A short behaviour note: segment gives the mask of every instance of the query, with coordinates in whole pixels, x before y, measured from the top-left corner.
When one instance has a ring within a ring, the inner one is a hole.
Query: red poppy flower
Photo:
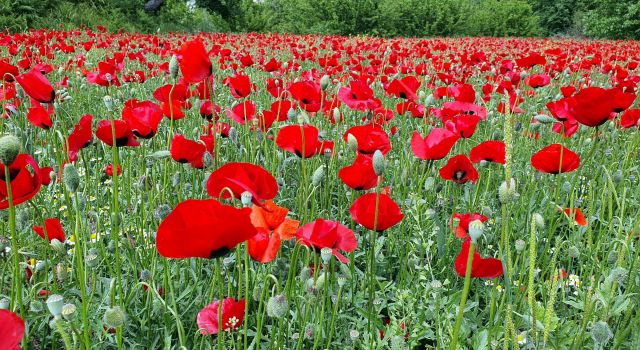
[[[184,102],[189,96],[189,90],[186,84],[179,83],[174,85],[170,84],[164,85],[156,89],[153,94],[153,97],[160,102],[165,103],[172,101]]]
[[[242,324],[245,312],[245,300],[243,299],[237,301],[232,298],[225,298],[222,302],[222,311],[221,313],[222,327],[219,327],[219,301],[217,300],[201,309],[197,316],[197,322],[200,333],[204,335],[218,334],[219,330],[226,331],[231,331],[239,328]]]
[[[373,94],[373,90],[364,82],[360,80],[355,80],[351,82],[349,87],[341,87],[338,92],[338,98],[350,108],[352,109],[361,111],[372,110],[381,106],[380,100],[375,98]]]
[[[9,167],[10,178],[9,178],[12,195],[12,204],[15,206],[24,202],[35,196],[39,191],[42,183],[40,173],[40,168],[34,159],[29,154],[19,154],[14,161]],[[0,175],[0,210],[8,209],[9,205],[7,190],[6,176]],[[5,165],[0,162],[0,174],[5,174]]]
[[[273,201],[269,200],[262,206],[253,205],[251,215],[251,221],[254,226],[258,230],[257,234],[248,240],[248,250],[249,254],[253,259],[262,263],[266,263],[274,260],[277,254],[281,244],[281,240],[288,240],[294,237],[299,225],[299,221],[290,219],[287,219],[288,209],[286,208],[277,206]]]
[[[120,86],[121,84],[117,76],[116,71],[116,66],[111,62],[106,61],[102,61],[98,63],[98,71],[89,73],[86,77],[88,82],[97,85],[106,87],[111,86]]]
[[[214,108],[212,108],[212,104],[210,100],[206,100],[201,103],[199,113],[201,117],[209,121],[218,121],[220,117],[221,109],[219,105],[215,104]]]
[[[118,147],[129,146],[134,147],[139,145],[139,144],[127,122],[123,120],[115,120],[113,121],[115,132],[115,146]],[[109,146],[114,146],[114,139],[112,125],[112,121],[108,120],[102,120],[97,124],[96,133],[96,137]]]
[[[207,147],[201,142],[186,139],[182,134],[174,134],[170,147],[170,152],[172,159],[180,163],[190,163],[195,168],[200,168],[204,167],[202,159]]]
[[[574,171],[580,166],[580,159],[579,155],[567,148],[559,144],[552,144],[535,153],[531,158],[531,163],[534,168],[544,173],[557,174]]]
[[[457,134],[463,138],[468,138],[472,137],[476,130],[478,124],[481,120],[479,116],[475,115],[470,115],[462,114],[455,117],[445,122],[445,125],[447,129]]]
[[[233,162],[224,165],[212,173],[209,177],[206,184],[207,192],[211,197],[217,198],[221,195],[223,199],[227,199],[232,196],[239,199],[243,192],[247,191],[252,194],[253,203],[260,205],[260,201],[272,199],[276,196],[278,189],[277,183],[274,177],[266,170],[260,166],[249,163]],[[233,193],[230,194],[225,188],[227,188]]]
[[[191,104],[187,101],[174,100],[169,102],[161,102],[161,108],[163,116],[169,119],[180,120],[186,117],[184,110],[185,109],[191,108]]]
[[[53,168],[51,167],[42,167],[41,169],[40,167],[39,175],[41,179],[42,185],[48,186],[51,182],[52,181],[51,176],[52,171],[53,173]]]
[[[623,111],[631,105],[635,99],[635,95],[628,93],[624,93],[616,88],[606,89],[598,87],[589,87],[580,91],[570,98],[574,101],[569,107],[569,113],[580,123],[587,126],[594,127],[604,124],[611,116],[611,114]]]
[[[9,310],[0,309],[0,349],[13,350],[20,350],[20,343],[24,335],[25,327],[23,320],[16,314]]]
[[[551,79],[548,75],[544,74],[534,74],[530,76],[528,76],[525,80],[525,84],[535,89],[549,85],[551,81]]]
[[[391,149],[391,145],[388,134],[379,126],[374,124],[367,124],[369,125],[354,126],[347,130],[343,135],[343,140],[347,143],[349,134],[353,135],[357,141],[357,151],[363,154],[373,154],[376,150],[380,150],[382,154],[387,154]]]
[[[416,93],[421,84],[417,78],[413,76],[406,76],[400,79],[394,79],[389,85],[386,89],[387,93],[400,98],[413,101],[417,99],[418,97]]]
[[[396,225],[402,220],[404,216],[400,210],[399,206],[389,196],[385,194],[368,193],[362,195],[355,200],[350,209],[350,213],[353,220],[359,224],[370,230],[381,232]],[[376,206],[378,210],[376,214]]]
[[[191,84],[198,83],[212,75],[212,65],[203,43],[198,37],[197,39],[184,43],[181,48],[180,53],[182,57],[179,62],[180,70],[186,82]]]
[[[229,88],[233,97],[236,98],[242,98],[248,96],[251,92],[251,91],[255,89],[255,85],[251,84],[250,78],[247,75],[239,74],[232,77],[228,77],[224,79],[224,82]]]
[[[348,263],[349,261],[339,250],[347,252],[354,251],[357,247],[357,240],[353,231],[340,223],[319,218],[312,222],[300,227],[296,233],[296,237],[301,244],[317,249],[328,248],[332,249],[333,254],[341,263]]]
[[[156,104],[150,101],[140,101],[136,99],[129,99],[125,104],[121,113],[122,119],[128,123],[134,135],[144,139],[148,139],[154,136],[157,132],[158,127],[163,117],[162,109]]]
[[[448,160],[447,164],[439,170],[439,174],[443,179],[453,181],[460,184],[468,183],[466,182],[470,181],[474,184],[478,178],[478,173],[469,159],[466,155],[456,155]]]
[[[640,127],[639,123],[640,119],[640,109],[627,109],[622,115],[620,121],[620,125],[624,128]]]
[[[553,125],[552,130],[559,134],[563,134],[564,137],[570,137],[578,131],[579,127],[579,123],[573,116],[570,111],[570,107],[575,101],[570,98],[564,98],[557,101],[547,103],[546,106],[554,118],[560,122]]]
[[[469,84],[457,84],[448,88],[449,93],[452,95],[455,101],[470,103],[475,103],[475,92],[473,86]]]
[[[286,151],[294,154],[302,158],[308,158],[320,153],[322,144],[318,139],[319,132],[317,128],[308,124],[302,125],[289,125],[280,129],[276,138],[276,143],[278,147]]]
[[[297,101],[301,108],[308,112],[315,112],[319,111],[321,102],[321,90],[320,85],[314,82],[310,81],[302,81],[291,84],[288,90],[293,98]]]
[[[254,104],[251,100],[247,100],[243,102],[238,104],[237,104],[231,109],[227,111],[227,116],[231,119],[242,125],[246,124],[246,122],[254,119],[256,111],[256,108]]]
[[[372,158],[358,153],[352,165],[350,165],[341,169],[338,174],[343,183],[349,187],[356,190],[368,190],[377,186],[378,178],[373,168]]]
[[[55,97],[55,92],[52,86],[45,76],[36,69],[33,69],[28,72],[17,76],[16,79],[27,95],[41,103],[50,103],[54,101]]]
[[[470,159],[473,163],[479,163],[482,161],[490,162],[494,162],[502,164],[506,163],[505,155],[506,151],[506,147],[503,141],[499,141],[492,140],[483,142],[472,148],[469,155]]]
[[[18,76],[19,72],[18,67],[11,65],[11,64],[4,60],[0,60],[0,80],[3,80],[7,82],[13,82],[15,77]]]
[[[411,141],[411,150],[416,157],[423,160],[438,160],[444,158],[451,150],[459,138],[457,134],[446,129],[440,128],[435,128],[430,131],[430,133],[423,139],[417,131],[414,131]]]
[[[40,226],[32,226],[33,231],[37,233],[43,239],[47,238],[49,242],[55,239],[61,242],[65,242],[65,236],[60,220],[56,218],[49,218],[44,221],[44,227]],[[46,230],[46,237],[45,234],[45,228]]]
[[[568,218],[573,220],[574,223],[580,226],[586,226],[587,222],[585,217],[580,208],[576,208],[574,209],[570,208],[566,208],[562,210]]]
[[[48,111],[44,108],[38,103],[37,103],[28,110],[27,114],[27,118],[30,123],[35,126],[42,129],[47,130],[52,127],[52,121]]]
[[[82,115],[82,117],[69,135],[66,146],[68,155],[70,162],[77,160],[77,155],[80,150],[86,147],[91,143],[92,139],[92,121],[93,117],[88,114]]]
[[[251,223],[250,217],[251,209],[247,208],[239,209],[232,206],[224,205],[214,199],[202,200],[189,199],[178,204],[176,208],[164,219],[158,228],[156,239],[156,246],[158,251],[163,257],[172,258],[190,258],[194,257],[207,258],[216,258],[224,255],[237,245],[244,242],[256,234],[256,229]]]
[[[105,173],[108,175],[106,176],[112,177],[114,176],[114,168],[112,164],[109,164],[105,166]],[[122,175],[122,169],[120,164],[118,164],[116,168],[116,172],[115,173],[118,176]]]
[[[455,218],[459,219],[459,223],[457,227],[451,229],[455,229],[455,233],[456,237],[461,238],[468,237],[468,233],[469,225],[472,221],[479,220],[484,223],[489,219],[487,217],[479,213],[454,213],[450,221],[450,225],[452,225],[454,217]]]
[[[474,252],[471,269],[471,277],[476,278],[495,278],[503,275],[504,272],[501,260],[494,258],[482,258],[480,254],[476,251]],[[456,272],[459,276],[464,277],[467,270],[467,263],[470,247],[470,239],[467,239],[463,242],[460,253],[455,260],[455,268]]]

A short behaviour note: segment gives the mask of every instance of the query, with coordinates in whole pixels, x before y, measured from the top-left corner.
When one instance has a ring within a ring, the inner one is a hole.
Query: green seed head
[[[107,309],[103,317],[103,322],[105,326],[111,329],[119,328],[123,326],[125,322],[126,316],[119,306]]]

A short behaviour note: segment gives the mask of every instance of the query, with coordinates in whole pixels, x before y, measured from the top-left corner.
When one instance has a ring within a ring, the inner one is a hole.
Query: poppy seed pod
[[[580,252],[577,246],[572,246],[568,248],[568,254],[571,258],[575,259],[579,257],[580,256]]]
[[[80,184],[80,178],[78,172],[76,168],[71,162],[65,165],[63,172],[63,181],[66,187],[69,192],[76,192]]]
[[[290,108],[289,109],[287,113],[287,119],[290,121],[295,121],[297,118],[297,114],[295,110],[296,109]]]
[[[172,79],[177,79],[179,72],[179,65],[178,60],[176,55],[174,53],[171,58],[169,62],[169,72]]]
[[[46,301],[46,304],[49,311],[56,319],[60,317],[64,304],[64,300],[62,296],[57,294],[52,294],[54,295],[50,295]]]
[[[484,229],[484,223],[480,220],[475,220],[471,222],[470,221],[468,232],[469,236],[474,244],[481,237],[482,237]]]
[[[108,308],[105,312],[103,318],[103,322],[107,328],[111,329],[115,329],[123,326],[126,320],[126,316],[119,306]]]
[[[380,150],[376,150],[373,155],[372,160],[374,172],[375,172],[377,176],[381,176],[383,174],[386,167],[386,162],[382,153]]]
[[[109,112],[113,111],[113,99],[111,96],[107,95],[103,97],[103,102],[106,108]]]
[[[321,258],[324,264],[328,264],[333,254],[333,252],[331,248],[324,247],[326,248],[322,248],[320,252],[321,256]]]
[[[66,319],[67,320],[71,320],[74,318],[76,311],[76,306],[73,304],[64,304],[62,308],[62,312],[61,313],[62,317]]]
[[[287,300],[285,296],[281,294],[274,296],[269,299],[267,305],[267,313],[269,317],[276,318],[283,318],[288,313],[289,309],[289,305]]]
[[[12,164],[20,152],[21,150],[21,145],[20,141],[16,136],[12,135],[5,135],[0,138],[0,163],[8,166]],[[5,174],[0,174],[3,179]]]
[[[249,207],[252,205],[253,195],[248,191],[243,191],[241,195],[241,202],[244,207]]]

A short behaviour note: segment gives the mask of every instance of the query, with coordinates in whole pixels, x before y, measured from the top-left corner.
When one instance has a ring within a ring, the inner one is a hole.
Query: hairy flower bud
[[[383,174],[386,167],[386,162],[382,153],[380,150],[376,150],[373,155],[372,160],[374,171],[375,172],[377,176],[381,176]]]
[[[179,72],[179,65],[178,60],[176,55],[174,53],[171,58],[169,62],[169,72],[172,79],[177,79]]]
[[[119,306],[108,308],[105,312],[103,318],[103,322],[107,328],[112,329],[118,328],[123,326],[125,322],[126,318],[125,314]]]
[[[267,308],[266,306],[268,316],[274,318],[280,318],[285,317],[289,310],[289,305],[287,300],[285,296],[280,294],[270,298],[267,303]]]
[[[3,135],[0,139],[0,163],[8,166],[12,164],[20,152],[21,150],[21,145],[20,141],[16,136],[12,135]],[[0,176],[4,179],[5,174],[0,174]]]
[[[613,334],[608,324],[604,321],[598,321],[592,326],[591,333],[592,338],[594,342],[602,346],[608,343],[613,336]]]
[[[321,164],[314,172],[311,179],[312,181],[312,185],[315,186],[319,186],[324,178],[325,176],[325,166]]]
[[[75,166],[71,163],[67,163],[64,167],[63,174],[63,181],[66,187],[69,192],[76,192],[80,184],[80,178],[77,170]]]

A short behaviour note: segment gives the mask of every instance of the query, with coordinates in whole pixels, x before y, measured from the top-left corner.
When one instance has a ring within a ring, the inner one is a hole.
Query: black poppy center
[[[400,98],[406,99],[407,97],[405,93],[406,92],[400,92],[399,95]]]
[[[116,146],[118,147],[122,147],[127,145],[129,140],[128,136],[123,137],[117,138],[116,139]]]
[[[219,258],[224,256],[228,254],[231,250],[225,246],[222,247],[216,250],[212,250],[209,257],[211,259]]]
[[[300,101],[304,104],[308,104],[311,102],[306,98],[304,98]]]
[[[461,180],[465,178],[466,176],[466,171],[459,170],[454,173],[454,179],[457,180]]]

